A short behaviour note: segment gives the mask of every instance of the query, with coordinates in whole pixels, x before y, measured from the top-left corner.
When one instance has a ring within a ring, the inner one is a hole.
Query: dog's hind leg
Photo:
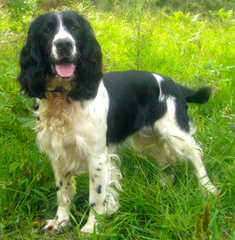
[[[160,140],[165,144],[168,149],[170,154],[171,154],[178,159],[189,160],[193,165],[196,171],[197,178],[202,186],[211,193],[216,194],[217,190],[210,180],[208,176],[204,165],[202,161],[202,152],[200,147],[195,141],[193,137],[186,131],[180,128],[176,121],[175,114],[175,103],[173,99],[168,99],[167,106],[168,107],[167,112],[162,118],[156,121],[154,125],[154,129],[155,133]]]

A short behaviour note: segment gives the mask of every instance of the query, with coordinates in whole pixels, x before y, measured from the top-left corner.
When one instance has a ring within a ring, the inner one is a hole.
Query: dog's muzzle
[[[65,39],[59,39],[53,42],[52,47],[52,48],[53,68],[56,74],[61,77],[64,78],[69,78],[73,77],[76,69],[75,60],[76,62],[76,56],[77,54],[76,47],[73,41],[69,40],[71,39],[63,38]]]
[[[60,59],[67,58],[71,57],[73,54],[73,42],[72,44],[71,40],[67,39],[61,39],[59,40],[58,40],[53,43],[55,46],[58,60]]]

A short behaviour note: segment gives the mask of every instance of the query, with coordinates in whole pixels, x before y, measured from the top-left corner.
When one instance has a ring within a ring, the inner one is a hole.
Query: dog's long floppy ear
[[[77,100],[86,100],[94,98],[97,94],[98,86],[101,80],[102,76],[102,55],[101,48],[98,42],[95,37],[94,33],[90,25],[85,18],[77,15],[80,25],[82,31],[82,35],[78,40],[80,55],[78,61],[77,68],[76,66],[75,86],[70,93],[70,98]]]
[[[40,20],[38,17],[31,25],[28,34],[25,46],[23,48],[20,55],[20,73],[18,79],[21,85],[22,90],[28,95],[32,97],[42,98],[45,96],[46,84],[46,67],[47,69],[46,63],[42,56],[43,52],[40,49],[40,40],[38,35]]]

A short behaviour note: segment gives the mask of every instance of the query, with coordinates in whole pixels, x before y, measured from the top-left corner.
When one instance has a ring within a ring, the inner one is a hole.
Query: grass
[[[198,184],[192,167],[186,163],[180,163],[172,170],[177,176],[174,184],[169,179],[165,185],[161,180],[165,175],[165,171],[148,158],[137,154],[125,146],[121,151],[123,179],[123,191],[120,198],[121,210],[111,217],[100,217],[100,233],[89,236],[80,235],[79,230],[87,218],[88,206],[88,183],[87,174],[77,178],[77,192],[72,209],[72,228],[57,236],[44,235],[38,232],[45,219],[54,215],[56,208],[56,196],[53,176],[48,159],[39,152],[35,143],[34,122],[32,111],[33,101],[20,94],[19,87],[16,78],[18,71],[18,57],[32,16],[36,12],[30,12],[19,20],[15,21],[6,9],[0,9],[0,46],[0,186],[0,239],[113,239],[148,240],[152,239],[171,240],[207,240],[235,239],[235,166],[234,162],[235,156],[235,106],[234,102],[235,92],[235,19],[232,12],[223,10],[212,12],[206,16],[178,11],[169,13],[159,10],[144,9],[142,5],[136,7],[129,11],[117,8],[111,12],[100,11],[89,5],[73,3],[72,8],[84,13],[92,23],[103,50],[105,71],[116,70],[139,69],[162,73],[169,76],[186,85],[192,86],[211,85],[214,89],[214,93],[208,104],[201,106],[190,106],[190,112],[198,127],[196,138],[202,143],[205,155],[204,161],[210,176],[222,194],[218,197],[207,196]]]

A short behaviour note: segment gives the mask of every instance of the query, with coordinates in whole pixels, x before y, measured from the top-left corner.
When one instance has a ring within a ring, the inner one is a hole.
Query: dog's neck
[[[48,81],[47,88],[47,92],[50,93],[62,93],[60,94],[68,93],[72,88],[74,84],[73,80],[71,79],[67,79],[57,76],[53,76],[55,77],[48,78],[47,83]]]

